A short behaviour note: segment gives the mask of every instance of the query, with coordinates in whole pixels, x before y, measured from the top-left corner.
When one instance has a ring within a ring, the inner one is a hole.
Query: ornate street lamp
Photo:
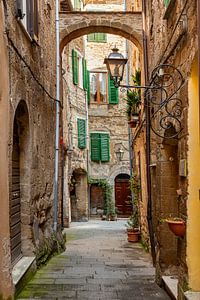
[[[183,129],[181,124],[181,120],[183,108],[181,99],[177,98],[177,94],[184,82],[183,77],[179,70],[175,67],[171,65],[167,64],[162,64],[156,67],[152,72],[149,86],[123,85],[120,83],[123,79],[124,72],[124,68],[128,60],[124,58],[122,54],[118,52],[119,50],[115,47],[109,55],[109,56],[103,60],[107,67],[108,73],[113,80],[116,88],[124,88],[120,91],[135,89],[145,89],[144,98],[144,105],[151,111],[150,116],[149,125],[153,132],[158,136],[162,138],[169,139],[177,138],[180,133]]]
[[[124,155],[124,151],[121,147],[119,148],[115,151],[116,155],[118,161],[122,161]]]
[[[115,48],[112,49],[113,52],[109,54],[108,58],[106,58],[105,57],[104,62],[106,65],[111,78],[112,80],[113,78],[116,87],[119,87],[121,80],[122,82],[124,72],[124,68],[128,60],[129,59],[124,58],[124,57],[121,53],[117,52],[120,50],[115,47]]]

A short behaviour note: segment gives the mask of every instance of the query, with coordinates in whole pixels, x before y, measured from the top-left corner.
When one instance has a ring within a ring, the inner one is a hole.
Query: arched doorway
[[[30,170],[30,162],[29,139],[29,123],[28,110],[25,102],[21,101],[18,106],[16,110],[13,125],[13,142],[11,168],[11,176],[10,183],[11,181],[10,196],[10,225],[11,257],[11,261],[13,265],[24,255],[31,255],[33,249],[32,240],[28,232],[31,231],[31,226],[28,222],[26,216],[30,214],[29,206],[30,192],[29,176]]]
[[[129,216],[132,212],[131,198],[130,183],[129,184],[130,176],[127,174],[119,174],[115,179],[115,205],[117,209],[118,213],[116,213],[120,216],[125,216],[123,217]]]

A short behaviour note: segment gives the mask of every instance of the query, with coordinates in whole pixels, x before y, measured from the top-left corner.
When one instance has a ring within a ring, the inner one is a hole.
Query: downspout
[[[154,232],[152,216],[152,208],[151,187],[151,179],[150,160],[151,142],[150,137],[150,106],[146,104],[148,104],[148,98],[145,97],[145,101],[146,129],[146,162],[147,184],[147,217],[149,232],[151,248],[151,253],[154,266],[156,261],[155,243],[154,236]],[[148,85],[149,81],[149,77],[148,50],[147,42],[146,27],[146,1],[142,0],[142,6],[143,28],[143,45],[144,65],[145,81],[145,85]]]
[[[57,225],[58,205],[58,180],[59,160],[59,129],[60,109],[60,57],[59,36],[59,0],[56,0],[56,122],[55,143],[55,164],[54,185],[54,202],[53,204],[54,208],[53,223],[53,227],[54,231],[57,231]]]
[[[129,159],[130,173],[130,177],[132,177],[133,169],[132,171],[133,167],[132,162],[133,157],[132,140],[132,131],[130,127],[128,127],[128,135],[129,151]],[[129,85],[129,66],[130,65],[126,64],[126,85]],[[128,41],[126,38],[126,56],[128,59]],[[127,7],[127,0],[124,0],[124,10],[126,13]],[[133,198],[133,195],[132,196]]]

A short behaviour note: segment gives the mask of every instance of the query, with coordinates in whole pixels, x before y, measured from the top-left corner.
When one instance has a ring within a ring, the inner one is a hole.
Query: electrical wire
[[[63,107],[60,101],[55,98],[56,97],[51,96],[49,92],[47,90],[41,83],[36,76],[29,65],[28,64],[25,59],[21,54],[15,45],[13,41],[9,35],[9,33],[10,32],[6,31],[7,37],[9,42],[13,49],[20,59],[25,65],[29,71],[32,77],[35,81],[45,93],[49,98],[55,102],[59,102],[60,107],[63,108]]]

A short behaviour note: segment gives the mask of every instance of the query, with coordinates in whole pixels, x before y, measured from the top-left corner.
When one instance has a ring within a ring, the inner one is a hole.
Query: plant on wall
[[[128,241],[131,242],[136,242],[139,240],[140,232],[140,228],[139,230],[140,225],[139,220],[139,201],[140,185],[139,180],[136,174],[133,174],[130,180],[130,187],[132,194],[131,201],[132,207],[132,211],[133,211],[127,222],[126,227],[127,227]]]
[[[114,203],[112,196],[112,187],[108,181],[109,180],[103,179],[97,179],[89,178],[88,181],[89,184],[95,184],[99,186],[103,189],[104,206],[104,210],[103,214],[106,215],[106,216],[108,220],[112,220],[115,219],[116,215],[116,211]]]
[[[138,116],[139,108],[141,101],[141,93],[140,89],[134,89],[132,90],[128,90],[127,93],[126,98],[124,99],[126,102],[126,113],[128,121],[131,121],[132,117],[134,120],[134,116]],[[132,75],[133,84],[138,86],[141,85],[141,72],[140,70],[136,70],[135,75]]]

